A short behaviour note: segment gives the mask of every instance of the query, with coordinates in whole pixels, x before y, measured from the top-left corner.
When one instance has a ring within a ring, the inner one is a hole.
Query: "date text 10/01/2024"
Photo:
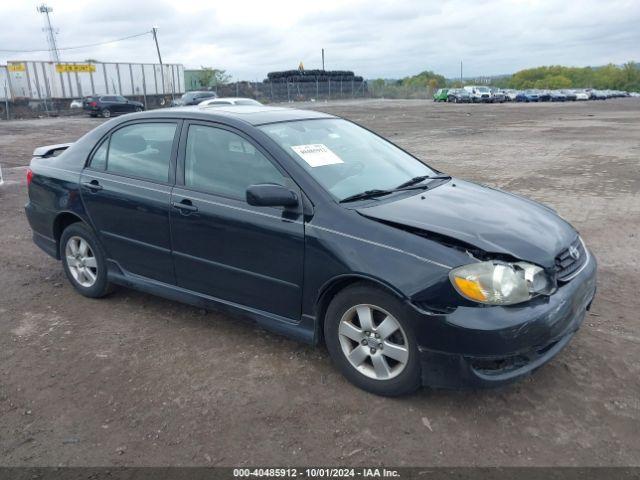
[[[302,478],[306,477],[311,478],[353,478],[357,477],[370,478],[392,478],[401,476],[397,470],[382,468],[362,468],[358,469],[352,468],[307,468],[303,469],[291,468],[257,468],[251,469],[246,468],[242,469],[233,469],[233,478],[268,477]]]

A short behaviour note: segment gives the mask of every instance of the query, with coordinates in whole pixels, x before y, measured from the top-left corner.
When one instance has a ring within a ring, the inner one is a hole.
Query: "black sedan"
[[[449,89],[447,93],[447,102],[456,103],[471,103],[471,98],[468,92],[463,89]]]
[[[349,380],[363,389],[382,395],[403,395],[424,384],[436,387],[486,386],[501,385],[529,374],[555,356],[577,332],[596,291],[596,261],[575,229],[550,209],[525,198],[450,177],[430,167],[383,138],[351,122],[324,113],[280,108],[237,106],[216,108],[177,108],[130,115],[104,123],[73,144],[38,148],[27,173],[29,200],[25,210],[37,245],[61,262],[71,284],[83,296],[102,297],[118,284],[191,304],[238,313],[272,330],[312,344],[324,341],[336,365]]]
[[[90,116],[94,117],[99,115],[105,118],[108,118],[116,114],[136,112],[140,112],[144,110],[144,104],[140,102],[129,100],[122,96],[116,95],[104,95],[102,96],[85,97],[82,102],[83,110],[89,113]]]

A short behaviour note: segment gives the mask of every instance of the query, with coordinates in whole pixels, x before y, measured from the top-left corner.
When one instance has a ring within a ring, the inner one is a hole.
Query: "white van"
[[[471,98],[472,102],[476,103],[477,102],[484,102],[488,103],[492,101],[492,96],[490,88],[486,86],[465,86],[464,88],[469,94]]]

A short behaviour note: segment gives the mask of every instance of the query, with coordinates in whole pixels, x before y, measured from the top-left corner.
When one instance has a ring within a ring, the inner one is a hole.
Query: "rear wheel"
[[[101,110],[101,113],[102,117],[107,118],[111,117],[111,113],[110,109],[106,108],[105,108]]]
[[[65,273],[73,286],[82,295],[93,298],[101,297],[111,292],[111,286],[107,279],[107,271],[104,253],[97,239],[91,230],[85,224],[78,222],[67,227],[62,234],[60,241],[60,255]]]
[[[355,285],[340,292],[332,301],[325,316],[324,332],[327,347],[334,362],[348,380],[357,386],[372,393],[387,396],[399,396],[415,391],[420,385],[420,368],[416,341],[411,328],[406,319],[406,306],[396,297],[380,289],[362,285]]]

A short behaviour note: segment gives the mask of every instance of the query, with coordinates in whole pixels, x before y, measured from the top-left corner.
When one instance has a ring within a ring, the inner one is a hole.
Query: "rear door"
[[[172,120],[150,120],[142,122],[128,123],[112,131],[95,150],[81,176],[81,196],[96,231],[107,252],[107,256],[127,272],[171,284],[175,283],[171,253],[169,226],[170,195],[175,173],[175,157],[178,143],[180,122]]]
[[[300,319],[304,248],[304,229],[301,208],[259,207],[248,205],[245,199],[247,186],[259,183],[275,183],[287,186],[294,190],[298,188],[280,167],[261,148],[242,133],[225,126],[208,123],[185,122],[180,143],[176,184],[172,196],[171,228],[174,262],[178,285],[222,300],[296,320]]]

